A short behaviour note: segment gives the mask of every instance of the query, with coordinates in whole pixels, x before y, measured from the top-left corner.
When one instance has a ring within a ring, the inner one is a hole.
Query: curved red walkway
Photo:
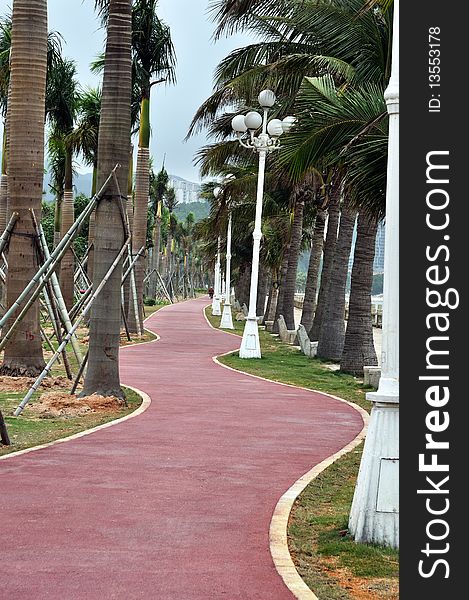
[[[201,311],[207,300],[200,299],[165,308],[147,323],[163,338],[152,344],[127,348],[122,353],[122,379],[152,395],[152,405],[142,416],[77,440],[0,462],[0,562],[1,566],[0,597],[10,600],[196,600],[291,600],[292,596],[276,572],[270,556],[268,538],[270,520],[277,501],[287,488],[311,467],[349,443],[362,429],[362,419],[354,409],[326,396],[258,380],[214,365],[212,356],[236,348],[237,339],[209,328]]]

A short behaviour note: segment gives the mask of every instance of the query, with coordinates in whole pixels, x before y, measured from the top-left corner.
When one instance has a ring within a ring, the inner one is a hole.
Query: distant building
[[[374,273],[384,273],[384,263],[385,241],[385,225],[383,221],[381,221],[378,228],[376,239],[375,252],[375,256],[373,269]]]
[[[200,201],[201,186],[199,184],[185,180],[177,176],[171,175],[169,177],[169,185],[174,188],[178,202],[181,204],[185,204]]]

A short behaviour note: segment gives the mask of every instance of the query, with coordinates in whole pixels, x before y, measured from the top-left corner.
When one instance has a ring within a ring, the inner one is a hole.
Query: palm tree
[[[150,297],[155,298],[156,294],[157,280],[157,276],[156,272],[159,272],[160,260],[161,230],[163,202],[168,189],[169,177],[164,165],[156,176],[152,170],[150,173],[150,199],[153,216],[152,247],[152,259],[150,267],[154,272],[150,280]]]
[[[172,84],[175,80],[174,68],[175,57],[169,28],[158,18],[156,12],[157,0],[135,0],[132,12],[132,45],[137,85],[140,90],[140,121],[139,142],[137,158],[135,184],[132,247],[134,255],[138,252],[142,246],[146,247],[146,241],[150,174],[149,154],[150,136],[150,102],[151,90],[154,85],[164,81]],[[140,330],[143,325],[143,286],[145,267],[145,262],[143,257],[137,261],[135,268],[135,276],[140,317]],[[135,321],[135,312],[130,309],[128,317],[129,329],[134,332],[138,330]]]
[[[10,75],[10,66],[9,62],[10,58],[11,40],[11,16],[6,16],[0,20],[0,104],[4,126],[3,132],[2,151],[1,177],[0,188],[0,232],[5,230],[7,219],[7,194],[8,192],[7,183],[7,111]]]
[[[49,120],[52,126],[52,137],[61,139],[61,145],[64,156],[63,187],[62,193],[55,197],[62,201],[57,205],[57,226],[60,222],[60,237],[61,239],[74,223],[73,166],[73,154],[74,148],[69,137],[73,130],[77,109],[78,94],[77,93],[76,66],[73,61],[66,59],[60,59],[49,72],[47,81],[46,96],[46,102]],[[71,247],[64,255],[61,261],[60,272],[60,283],[66,307],[70,310],[73,305],[74,297],[74,256]]]
[[[288,329],[292,330],[296,329],[294,310],[294,299],[296,288],[296,282],[299,258],[302,247],[303,235],[303,225],[305,208],[305,204],[312,204],[312,200],[314,195],[313,178],[312,174],[307,174],[301,184],[296,185],[294,189],[294,204],[293,219],[288,264],[285,280],[285,286],[282,310],[286,325]]]
[[[127,189],[129,155],[130,147],[132,70],[131,47],[132,19],[131,0],[101,0],[96,5],[101,9],[108,9],[107,34],[98,147],[98,167],[97,186],[102,185],[116,164],[122,165],[118,171],[119,191],[114,181],[110,184],[105,196],[96,208],[96,222],[93,282],[95,289],[103,279],[125,242],[124,231],[119,204],[122,200],[119,192]],[[90,321],[89,360],[82,396],[97,393],[123,398],[124,394],[120,386],[119,367],[119,349],[120,337],[122,260],[112,274],[92,307]]]
[[[89,88],[83,92],[79,93],[76,102],[77,122],[75,127],[68,137],[68,140],[72,146],[75,153],[81,153],[85,163],[93,168],[93,173],[91,193],[91,197],[95,195],[96,191],[96,179],[98,144],[99,125],[101,110],[101,105],[102,95],[101,88]]]
[[[8,158],[8,173],[9,209],[19,213],[19,219],[16,224],[15,233],[10,242],[7,282],[7,304],[10,308],[36,273],[38,268],[34,229],[28,209],[34,209],[39,216],[41,209],[44,155],[44,125],[47,66],[47,0],[14,0],[12,14],[12,37],[10,65],[10,102],[8,107],[10,136]],[[39,325],[39,305],[37,301],[28,312],[5,347],[4,358],[0,373],[10,375],[37,375],[45,367]],[[6,326],[12,325],[15,313]]]
[[[166,192],[164,199],[165,206],[169,212],[169,222],[168,235],[166,249],[166,276],[168,280],[171,275],[172,265],[172,247],[176,221],[173,212],[178,204],[178,202],[174,188],[169,187]]]
[[[347,218],[342,227],[343,211],[341,221],[341,232],[346,234],[345,240],[338,238],[333,261],[332,278],[327,284],[329,288],[321,307],[327,306],[318,326],[313,322],[313,329],[319,339],[318,356],[340,360],[345,341],[345,331],[343,323],[342,296],[345,286],[348,239],[350,235],[350,221],[355,219],[356,212],[364,210],[378,218],[384,211],[384,197],[386,168],[387,116],[383,94],[383,83],[366,82],[340,89],[329,75],[321,78],[306,78],[296,104],[304,109],[300,113],[300,127],[285,142],[284,159],[301,173],[320,157],[331,165],[340,168],[342,173],[340,187],[346,199]],[[367,252],[358,252],[355,258],[359,261],[365,259],[369,261],[367,267],[357,265],[352,304],[362,301],[361,309],[353,311],[353,317],[365,313],[371,292],[371,282],[367,274],[372,267],[373,255]],[[359,244],[374,244],[375,229],[360,228],[360,236],[372,236],[371,240],[358,240]],[[369,351],[364,349],[353,361],[361,360]],[[367,337],[371,337],[371,318]],[[356,352],[353,345],[347,352]],[[360,287],[366,291],[361,294]]]
[[[9,138],[8,103],[10,92],[9,84],[10,80],[10,63],[12,20],[9,14],[0,21],[0,105],[4,122],[4,127],[2,149],[2,175],[0,189],[0,229],[2,232],[6,224],[8,208],[8,193],[7,174],[8,160]],[[48,75],[53,69],[57,61],[60,60],[61,48],[61,35],[53,31],[48,34],[47,43],[47,69]],[[48,110],[46,94],[46,113]]]
[[[68,136],[68,140],[76,153],[81,153],[85,163],[93,169],[91,197],[95,196],[97,189],[97,171],[99,126],[101,111],[102,93],[101,88],[91,88],[79,94],[77,100],[77,108],[78,120],[75,128],[72,133]],[[91,281],[93,278],[93,247],[95,227],[95,212],[93,212],[89,219],[88,240],[89,253],[88,257],[87,266],[88,275]]]
[[[371,296],[369,292],[371,288],[373,279],[373,263],[375,251],[375,241],[378,222],[375,216],[363,212],[358,215],[357,237],[352,275],[348,322],[340,365],[342,371],[358,376],[363,376],[363,367],[378,364],[373,338],[371,311]]]

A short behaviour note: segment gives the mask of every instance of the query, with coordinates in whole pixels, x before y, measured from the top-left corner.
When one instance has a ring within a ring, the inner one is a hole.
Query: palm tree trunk
[[[308,269],[301,320],[301,324],[305,327],[306,331],[310,330],[313,322],[314,314],[316,309],[317,293],[320,266],[324,245],[324,237],[326,218],[326,211],[318,207],[315,220],[310,259]]]
[[[322,324],[318,342],[318,356],[323,359],[337,361],[341,359],[345,336],[345,292],[352,241],[356,218],[356,211],[350,208],[347,198],[343,204],[340,221],[340,228],[330,276],[329,299]]]
[[[156,294],[158,278],[157,273],[160,267],[160,250],[161,236],[162,204],[159,200],[155,217],[155,225],[153,231],[153,246],[152,259],[150,269],[156,271],[151,275],[150,282],[150,297],[156,300]]]
[[[2,149],[2,174],[0,190],[0,217],[2,225],[1,232],[3,233],[8,221],[8,217],[11,213],[9,206],[8,173],[8,162],[10,150],[10,126],[9,107],[11,100],[11,76],[10,78],[7,95],[7,105],[6,116],[4,122],[4,129]]]
[[[258,291],[257,295],[256,316],[259,317],[263,317],[265,312],[266,298],[267,289],[268,283],[268,272],[265,266],[262,261],[259,264],[259,268]]]
[[[14,0],[12,17],[11,74],[11,94],[9,108],[10,143],[8,161],[8,182],[9,212],[16,211],[20,214],[11,238],[9,252],[9,267],[7,279],[7,306],[11,307],[19,295],[37,272],[38,262],[34,228],[29,209],[33,209],[39,216],[41,211],[44,158],[44,123],[47,58],[47,0]],[[4,361],[0,373],[7,375],[38,375],[45,366],[39,324],[39,303],[35,302],[5,347]],[[6,324],[6,330],[11,326],[16,317],[16,312]]]
[[[281,314],[283,316],[283,305],[286,276],[288,267],[290,248],[289,242],[284,251],[284,254],[281,265],[280,274],[279,284],[274,321],[272,329],[272,333],[279,333],[278,320]]]
[[[371,313],[371,291],[373,280],[373,267],[378,224],[376,219],[363,213],[358,216],[357,237],[355,248],[349,304],[349,315],[346,332],[344,348],[341,361],[341,370],[356,376],[363,376],[363,366],[368,365],[378,365],[373,339],[373,331]]]
[[[72,169],[72,159],[71,152],[68,150],[66,160],[64,193],[62,205],[60,229],[60,237],[62,238],[68,230],[72,227],[74,220],[73,176]],[[62,258],[60,266],[60,284],[66,306],[68,311],[72,308],[74,301],[74,256],[71,248],[69,248]]]
[[[132,243],[132,253],[134,257],[143,245],[146,249],[149,192],[149,167],[150,155],[149,151],[150,131],[150,100],[149,91],[144,94],[141,102],[140,119],[140,129],[139,146],[137,156],[134,207],[134,217]],[[140,332],[143,327],[143,283],[145,272],[145,257],[141,256],[135,266],[135,274],[140,322]],[[128,320],[129,329],[133,334],[139,330],[135,318],[135,311],[129,309]]]
[[[133,229],[134,213],[133,196],[133,145],[131,145],[131,150],[129,154],[129,165],[127,189],[127,197],[126,208],[129,230],[132,235]],[[123,286],[124,308],[124,314],[126,315],[127,323],[127,328],[130,332],[128,321],[130,312],[134,312],[133,323],[135,323],[135,311],[132,302],[133,302],[132,297],[131,286],[132,276],[128,276],[125,281]]]
[[[6,118],[4,124],[2,151],[2,164],[1,171],[0,194],[0,235],[5,230],[7,223],[8,201],[8,187],[7,164],[7,145],[6,141],[7,137],[6,130]]]
[[[120,190],[127,190],[131,118],[130,114],[132,65],[131,60],[131,0],[110,0],[105,59],[98,151],[98,186],[102,184],[117,163],[121,165],[118,176]],[[124,394],[120,386],[119,367],[119,348],[120,338],[122,261],[112,274],[92,307],[90,321],[89,360],[82,395],[86,396],[95,393],[123,398]],[[124,230],[119,207],[120,197],[116,184],[112,182],[96,210],[94,266],[94,287],[98,286],[118,254],[125,240]]]
[[[287,329],[292,330],[296,329],[294,306],[294,300],[296,288],[296,282],[299,258],[301,247],[303,227],[304,199],[297,199],[294,209],[294,217],[292,227],[288,265],[285,281],[283,300],[283,314]]]
[[[94,248],[95,222],[95,211],[93,211],[89,218],[88,239],[88,245],[89,249],[87,265],[87,274],[90,281],[93,281]],[[97,191],[97,166],[96,162],[93,166],[93,173],[92,182],[91,197],[94,197]]]
[[[318,341],[325,311],[329,301],[329,292],[330,278],[337,240],[338,229],[340,213],[340,183],[331,188],[328,210],[328,218],[326,239],[324,244],[323,265],[321,275],[321,281],[317,304],[312,326],[309,335],[310,341]]]

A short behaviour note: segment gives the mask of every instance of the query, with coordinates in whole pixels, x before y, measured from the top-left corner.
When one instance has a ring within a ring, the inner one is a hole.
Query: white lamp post
[[[391,78],[385,95],[389,116],[389,149],[387,187],[385,256],[384,275],[382,373],[377,392],[367,394],[367,398],[373,402],[371,417],[352,506],[349,524],[350,531],[357,541],[375,543],[395,547],[399,546],[399,361],[399,68],[399,1],[394,1],[394,13],[392,64]]]
[[[225,294],[222,317],[220,325],[220,328],[225,329],[234,329],[232,317],[231,304],[231,253],[232,231],[232,216],[230,211],[228,223],[227,238],[226,263],[226,271]]]
[[[268,153],[280,147],[279,137],[285,132],[290,130],[295,121],[294,117],[288,117],[282,121],[277,119],[268,120],[268,111],[276,102],[275,94],[269,90],[263,90],[259,96],[259,103],[263,110],[263,117],[256,111],[249,112],[246,116],[240,115],[235,116],[232,121],[232,126],[242,146],[259,152],[259,165],[255,225],[253,235],[254,240],[250,290],[249,310],[239,354],[240,358],[261,358],[261,352],[258,331],[258,324],[256,312],[259,265],[260,245],[262,234],[261,226],[266,158]],[[257,137],[254,133],[261,128],[261,132]],[[242,137],[249,131],[247,138]]]
[[[215,268],[214,283],[214,294],[212,302],[212,316],[221,316],[221,304],[220,295],[221,281],[220,258],[220,248],[221,244],[220,237],[218,237],[217,256]]]

